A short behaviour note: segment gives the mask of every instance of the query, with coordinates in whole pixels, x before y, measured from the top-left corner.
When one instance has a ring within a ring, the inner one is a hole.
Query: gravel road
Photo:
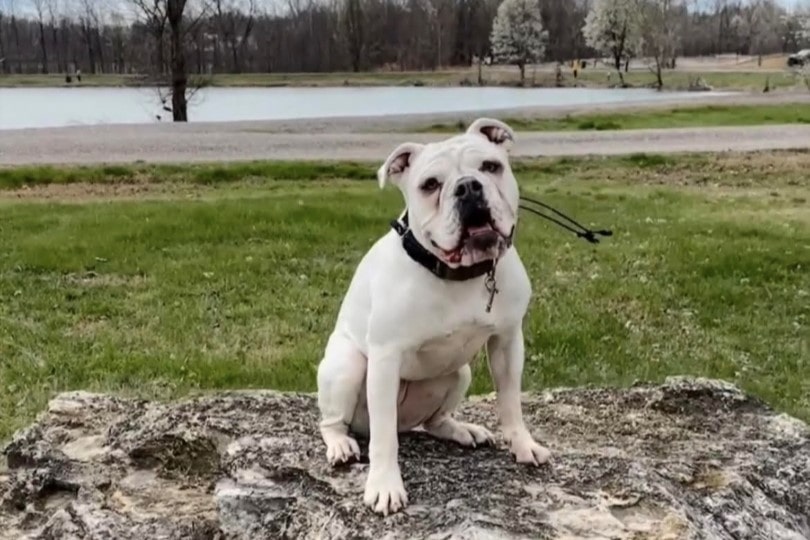
[[[358,118],[336,118],[293,121],[263,121],[245,122],[82,126],[61,128],[0,130],[0,165],[41,164],[80,164],[146,162],[216,162],[264,159],[383,160],[396,145],[407,140],[426,142],[441,139],[447,135],[408,133],[409,129],[437,122],[468,121],[478,116],[513,118],[561,115],[584,110],[547,107],[540,109],[522,109],[443,114]],[[640,152],[652,153],[738,151],[810,148],[810,125],[668,129],[591,132],[519,133],[514,155],[525,157],[598,154],[609,155]],[[689,103],[771,103],[790,100],[800,106],[810,102],[809,95],[771,97],[755,96],[725,97],[708,95]],[[664,107],[671,105],[665,102],[653,105],[588,107],[588,111]]]
[[[155,126],[127,126],[33,130],[0,133],[0,165],[125,163],[139,161],[159,163],[176,162],[207,162],[270,159],[367,160],[382,161],[396,145],[407,140],[426,142],[441,139],[445,135],[397,133],[269,133],[254,129],[240,129],[235,125],[220,125],[213,129],[191,124],[186,126],[165,125]],[[524,157],[597,154],[610,155],[640,152],[652,153],[742,151],[777,149],[810,148],[810,125],[672,129],[600,132],[518,133],[514,155]]]

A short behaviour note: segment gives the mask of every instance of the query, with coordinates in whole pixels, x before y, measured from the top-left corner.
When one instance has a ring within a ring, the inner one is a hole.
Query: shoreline
[[[581,114],[646,111],[677,108],[682,109],[710,105],[736,106],[793,104],[810,106],[810,92],[792,91],[767,93],[713,91],[709,92],[696,92],[694,97],[673,96],[669,98],[649,100],[640,99],[636,101],[571,105],[553,105],[509,107],[447,112],[435,112],[408,114],[390,114],[359,116],[333,116],[291,119],[266,119],[194,122],[193,117],[189,123],[158,122],[148,123],[114,123],[68,126],[13,128],[5,129],[0,126],[0,153],[3,139],[14,134],[35,131],[43,134],[68,130],[80,134],[84,130],[149,129],[170,129],[181,127],[194,131],[218,130],[223,132],[249,130],[271,133],[362,133],[389,131],[417,130],[433,123],[444,123],[458,121],[469,122],[481,116],[516,119],[555,118]]]

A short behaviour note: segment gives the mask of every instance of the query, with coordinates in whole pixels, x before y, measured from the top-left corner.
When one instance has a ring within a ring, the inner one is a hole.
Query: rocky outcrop
[[[362,506],[362,490],[368,461],[333,469],[327,465],[317,429],[317,410],[314,396],[268,392],[223,393],[172,403],[140,402],[80,392],[58,395],[35,424],[19,432],[5,448],[6,468],[0,467],[0,539],[16,539],[306,539],[357,538],[491,539],[498,538],[679,539],[683,538],[797,540],[810,538],[810,430],[805,423],[777,413],[734,387],[717,381],[672,379],[659,386],[637,386],[627,389],[562,389],[524,397],[525,418],[555,454],[552,463],[537,469],[516,465],[504,447],[465,449],[417,433],[401,436],[401,464],[411,503],[405,511],[384,519]],[[492,396],[468,401],[460,416],[496,427]]]

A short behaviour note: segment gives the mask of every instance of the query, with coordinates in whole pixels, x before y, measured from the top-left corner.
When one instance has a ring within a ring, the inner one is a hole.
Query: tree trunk
[[[238,52],[238,46],[234,37],[230,45],[232,56],[232,73],[241,73],[241,67]]]
[[[214,73],[219,73],[221,69],[220,66],[221,65],[220,58],[220,48],[218,36],[214,36],[213,44],[212,49],[213,54],[212,65],[212,69]]]
[[[97,28],[94,34],[95,39],[96,43],[96,48],[98,51],[100,71],[102,73],[108,72],[106,71],[105,64],[104,47],[102,43],[101,34],[101,30]]]
[[[52,19],[52,25],[51,29],[53,45],[54,45],[56,53],[57,72],[60,73],[67,71],[63,64],[62,55],[62,51],[59,42],[59,38],[58,29],[55,23],[55,20]]]
[[[518,64],[518,65],[520,72],[520,85],[523,86],[525,85],[525,63],[522,62]]]
[[[15,15],[11,17],[12,31],[14,33],[15,41],[15,49],[17,57],[17,72],[21,74],[23,72],[22,59],[22,54],[20,48],[20,44],[19,29]]]
[[[183,14],[186,0],[168,0],[168,7],[167,12],[170,29],[171,78],[172,106],[173,122],[188,122],[187,103],[187,76],[183,35]]]
[[[91,74],[96,74],[96,55],[93,42],[93,33],[92,29],[88,26],[84,26],[82,29],[84,40],[87,48],[89,65],[89,70]],[[78,69],[78,66],[75,67]]]
[[[39,31],[41,54],[41,59],[42,63],[41,74],[48,74],[48,60],[46,43],[45,36],[45,28],[43,23],[40,18],[39,25]]]
[[[664,61],[662,54],[658,54],[655,59],[656,61],[656,70],[657,88],[660,92],[663,88],[662,68]]]
[[[478,85],[480,86],[484,86],[484,84],[482,72],[483,59],[483,55],[479,55],[478,58]]]
[[[437,23],[438,28],[437,35],[437,40],[436,63],[436,69],[441,69],[442,65],[442,36],[443,30],[441,26],[441,23]],[[439,16],[437,13],[437,19]]]
[[[8,59],[6,55],[5,47],[3,38],[2,29],[3,16],[1,12],[0,15],[0,65],[2,65],[2,73],[7,74],[10,72]]]
[[[196,61],[197,73],[201,74],[205,73],[204,63],[203,58],[203,48],[204,46],[201,42],[201,38],[195,39],[195,51]]]
[[[165,30],[163,26],[155,28],[154,34],[156,50],[156,58],[157,74],[162,75],[165,71],[165,66],[164,47],[163,38]]]

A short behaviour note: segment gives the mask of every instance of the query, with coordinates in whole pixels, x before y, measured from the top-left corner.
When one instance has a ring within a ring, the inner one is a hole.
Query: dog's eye
[[[421,186],[421,190],[427,193],[431,193],[435,191],[440,187],[440,183],[438,181],[435,177],[431,177],[425,180]]]
[[[501,171],[502,167],[501,163],[497,161],[487,160],[482,163],[480,170],[483,172],[491,174],[495,174]]]

